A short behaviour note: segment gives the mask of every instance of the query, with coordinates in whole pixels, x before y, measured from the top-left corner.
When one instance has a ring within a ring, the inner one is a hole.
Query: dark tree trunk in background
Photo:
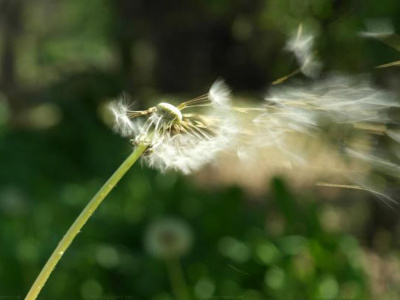
[[[21,22],[22,0],[4,0],[0,2],[0,23],[3,41],[2,42],[3,46],[1,58],[0,88],[7,94],[8,94],[14,90],[17,84],[16,79],[16,58],[15,51],[17,46],[16,43],[17,39],[21,32]]]
[[[140,16],[140,9],[142,1],[118,0],[109,1],[114,8],[115,15],[114,18],[114,27],[112,31],[112,36],[118,52],[120,63],[120,71],[121,75],[125,80],[124,85],[126,90],[133,91],[135,87],[133,87],[134,80],[133,61],[133,55],[132,50],[134,41],[136,36],[135,34],[138,30],[136,23],[138,13]]]

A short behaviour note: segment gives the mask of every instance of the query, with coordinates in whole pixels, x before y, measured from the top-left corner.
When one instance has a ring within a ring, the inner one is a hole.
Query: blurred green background
[[[288,38],[301,22],[317,33],[316,48],[325,72],[370,73],[374,82],[384,88],[399,92],[400,73],[398,68],[373,69],[378,65],[399,59],[400,53],[378,41],[362,39],[359,34],[370,20],[388,19],[400,30],[400,2],[396,0],[364,1],[346,0],[195,0],[191,1],[107,0],[0,0],[0,299],[22,299],[57,243],[84,206],[108,177],[131,151],[128,141],[114,134],[104,118],[104,104],[126,91],[143,107],[165,97],[182,99],[203,94],[217,77],[223,77],[236,93],[260,100],[273,80],[286,75],[298,67],[293,56],[283,50]],[[71,246],[50,278],[39,299],[175,299],[170,281],[179,281],[180,267],[192,299],[400,299],[399,213],[387,208],[366,193],[342,190],[331,198],[315,189],[293,188],[290,181],[278,177],[266,183],[263,195],[254,195],[238,186],[206,186],[198,184],[194,178],[173,173],[161,174],[138,164],[128,174],[106,200]],[[172,241],[191,231],[190,247],[179,260],[154,256],[145,246],[149,226],[166,218],[175,218],[184,229]]]

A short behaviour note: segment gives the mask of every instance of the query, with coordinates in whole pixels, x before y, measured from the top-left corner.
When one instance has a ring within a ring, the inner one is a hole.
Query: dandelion
[[[183,272],[179,258],[188,252],[191,246],[193,238],[191,230],[186,223],[178,219],[170,218],[165,218],[152,223],[149,227],[145,236],[145,246],[148,252],[158,258],[164,259],[166,263],[175,298],[175,299],[182,300],[189,299]]]
[[[172,218],[165,218],[152,223],[148,228],[145,235],[145,247],[150,254],[158,258],[162,258],[166,259],[179,257],[187,253],[191,246],[193,237],[190,228],[182,221]]]
[[[134,145],[147,144],[148,148],[143,158],[150,166],[157,168],[164,172],[171,169],[187,174],[197,170],[202,166],[210,161],[222,150],[232,145],[233,137],[237,133],[231,109],[230,91],[223,81],[219,80],[213,84],[208,94],[203,95],[175,106],[169,103],[162,102],[146,110],[140,111],[131,110],[124,101],[114,102],[109,106],[115,117],[115,130],[122,135],[129,137]],[[195,108],[209,108],[202,113],[190,111]]]
[[[212,85],[209,93],[182,103],[176,106],[166,102],[162,102],[146,110],[140,111],[132,111],[125,100],[111,104],[110,108],[115,117],[115,130],[125,137],[130,137],[135,149],[86,206],[60,242],[52,254],[29,291],[26,300],[32,300],[36,298],[60,259],[87,221],[105,198],[129,169],[141,156],[151,166],[164,171],[171,169],[177,170],[187,174],[197,170],[214,159],[218,153],[232,145],[236,129],[232,113],[230,99],[230,91],[223,81],[219,80]],[[204,112],[189,111],[195,108],[202,108]],[[180,294],[183,300],[187,297]],[[172,272],[177,272],[174,266]]]
[[[400,179],[400,171],[398,164],[390,162],[380,157],[378,152],[372,153],[374,149],[374,136],[386,136],[395,142],[399,141],[400,132],[391,127],[389,110],[394,107],[399,107],[390,94],[373,87],[366,79],[341,76],[331,76],[308,85],[275,87],[269,91],[264,107],[240,108],[232,106],[229,88],[220,80],[214,83],[207,94],[176,105],[166,102],[162,102],[146,110],[132,110],[126,101],[113,102],[110,107],[115,117],[115,130],[123,136],[130,138],[134,147],[133,151],[87,205],[70,228],[58,245],[37,278],[26,298],[32,300],[36,298],[56,265],[89,218],[128,170],[140,157],[151,166],[163,171],[174,170],[189,174],[212,162],[221,153],[231,149],[244,163],[240,165],[239,174],[254,183],[256,174],[262,172],[262,162],[269,165],[282,163],[287,169],[293,169],[299,166],[305,170],[315,169],[315,155],[328,149],[321,168],[326,172],[330,160],[336,172],[343,172],[336,163],[339,157],[341,165],[348,165],[354,168],[354,172],[343,175],[358,184],[356,188],[370,191],[387,202],[392,200],[371,187],[363,178],[368,168],[378,169]],[[150,247],[156,255],[167,257],[177,257],[187,251],[190,241],[177,239],[178,235],[167,234],[154,229],[155,236],[164,236]],[[308,64],[307,59],[312,43],[312,37],[308,37],[302,42],[293,43],[292,47],[304,67]],[[180,289],[178,298],[185,299],[186,292]],[[178,269],[172,266],[171,272],[180,277]],[[230,175],[233,168],[229,165]]]

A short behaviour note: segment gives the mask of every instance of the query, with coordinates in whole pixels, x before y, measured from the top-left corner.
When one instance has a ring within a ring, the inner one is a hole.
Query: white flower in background
[[[219,80],[213,84],[208,94],[198,97],[175,106],[169,103],[162,102],[155,106],[143,111],[136,111],[130,110],[127,104],[122,101],[111,104],[111,109],[116,119],[115,130],[124,136],[131,137],[134,144],[145,143],[150,145],[144,156],[145,161],[151,166],[164,171],[171,169],[177,170],[187,174],[197,170],[205,164],[211,162],[220,151],[225,149],[231,145],[236,131],[230,108],[230,91],[223,81]],[[189,111],[197,108],[203,112]]]
[[[146,250],[153,256],[166,259],[179,257],[187,253],[190,249],[193,239],[192,232],[186,223],[177,219],[169,218],[165,218],[155,222],[150,225],[145,234],[145,239],[144,241]]]
[[[297,31],[293,34],[289,40],[286,45],[286,50],[292,52],[295,56],[300,67],[300,71],[305,75],[312,78],[318,76],[322,66],[321,62],[317,59],[314,50],[314,43],[315,37],[313,34],[304,31],[302,24],[300,24]]]

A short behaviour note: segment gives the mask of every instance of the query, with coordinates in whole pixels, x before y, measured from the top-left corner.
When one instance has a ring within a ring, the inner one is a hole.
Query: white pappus
[[[378,150],[379,139],[385,137],[394,143],[394,149],[398,149],[398,145],[400,133],[390,115],[390,110],[400,106],[391,94],[372,86],[367,78],[341,75],[331,75],[321,80],[316,80],[310,83],[287,84],[271,88],[265,99],[265,104],[251,107],[233,107],[229,89],[221,80],[214,83],[207,94],[177,105],[163,102],[147,110],[139,111],[130,110],[126,103],[117,102],[110,105],[116,120],[115,129],[124,136],[130,137],[134,144],[145,143],[150,146],[143,158],[150,166],[164,171],[172,169],[188,174],[198,170],[205,165],[215,160],[216,156],[226,153],[213,170],[213,180],[218,182],[218,174],[224,177],[223,181],[238,182],[247,181],[254,186],[257,182],[264,187],[267,178],[285,169],[293,171],[294,176],[316,182],[322,178],[342,183],[340,178],[357,185],[357,189],[365,189],[378,195],[381,190],[374,187],[368,180],[371,169],[400,179],[400,172],[393,156],[388,160],[389,154]]]
[[[230,90],[222,80],[218,80],[213,84],[208,93],[175,106],[169,103],[162,102],[146,110],[140,111],[132,111],[126,102],[120,101],[111,103],[110,108],[115,117],[115,130],[122,135],[132,139],[133,144],[146,143],[149,147],[143,158],[150,166],[165,171],[171,169],[187,174],[197,170],[205,164],[210,163],[218,153],[232,145],[236,129],[231,109]]]

